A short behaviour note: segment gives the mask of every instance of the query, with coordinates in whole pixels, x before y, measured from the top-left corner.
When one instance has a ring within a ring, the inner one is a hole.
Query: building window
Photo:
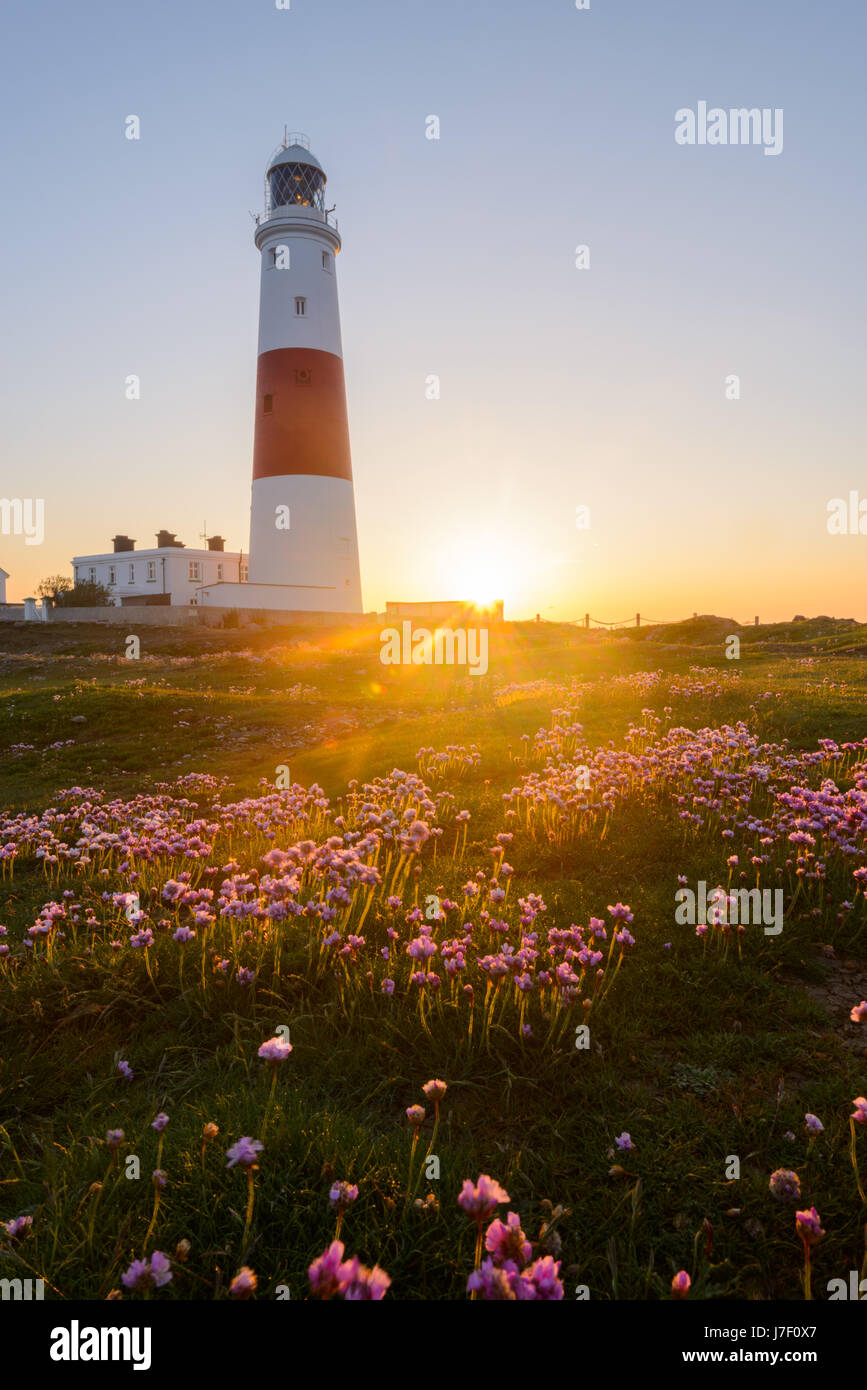
[[[134,563],[129,563],[129,577],[128,581],[131,585],[135,583],[135,568]]]
[[[109,567],[109,584],[112,585],[116,584],[116,567],[113,565]]]
[[[195,594],[189,601],[191,606],[198,606],[198,598]]]
[[[331,257],[330,253],[323,251],[322,254],[322,268],[327,271],[330,271],[331,267]]]
[[[189,560],[189,578],[190,582],[200,582],[200,561]]]
[[[96,582],[96,567],[91,566],[88,571],[88,575],[89,581],[92,584]]]
[[[242,584],[248,582],[248,562],[242,560],[239,564],[239,580]]]
[[[146,568],[146,577],[148,582],[152,582],[156,580],[156,565],[155,561],[148,561]]]
[[[265,394],[263,398],[263,414],[271,414],[273,410],[273,394]]]
[[[306,298],[299,296],[295,298],[295,310],[296,316],[306,316]]]
[[[223,579],[223,567],[222,563],[217,563],[217,579],[220,583]]]

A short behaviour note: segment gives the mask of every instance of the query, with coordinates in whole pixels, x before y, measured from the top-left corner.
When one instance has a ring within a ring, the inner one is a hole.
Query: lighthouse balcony
[[[288,221],[297,219],[301,223],[324,225],[335,231],[339,230],[338,221],[331,210],[321,209],[313,206],[292,202],[267,207],[263,213],[256,216],[256,226],[261,227],[277,221]]]

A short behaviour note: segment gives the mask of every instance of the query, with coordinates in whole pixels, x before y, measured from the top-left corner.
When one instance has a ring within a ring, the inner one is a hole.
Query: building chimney
[[[166,530],[159,530],[156,536],[157,544],[157,548],[185,548],[183,544],[177,540],[175,533],[171,533]]]
[[[207,538],[207,546],[209,551],[213,551],[224,552],[225,538],[216,535],[211,537]]]
[[[133,551],[135,546],[135,540],[125,535],[116,535],[113,539],[113,547],[114,553]]]

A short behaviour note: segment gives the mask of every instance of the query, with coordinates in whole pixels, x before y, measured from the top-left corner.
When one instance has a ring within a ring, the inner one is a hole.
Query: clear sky
[[[264,165],[286,126],[306,132],[325,169],[344,241],[338,269],[365,608],[383,608],[386,599],[504,597],[507,617],[683,618],[695,611],[763,621],[822,612],[867,619],[867,536],[828,535],[827,502],[857,489],[865,499],[865,177],[867,6],[859,0],[593,0],[587,12],[568,0],[300,0],[283,11],[271,0],[85,0],[75,5],[6,0],[0,38],[0,136],[3,176],[0,496],[45,498],[45,543],[0,534],[0,565],[10,572],[9,598],[20,598],[77,554],[104,551],[117,530],[149,546],[161,526],[196,546],[204,526],[247,549],[257,331],[258,260],[249,212],[261,209]],[[783,108],[784,151],[769,158],[760,147],[677,145],[675,111],[708,106]],[[126,401],[124,379],[140,375],[142,400]],[[141,140],[123,137],[128,114],[141,117]],[[440,376],[441,399],[426,400],[426,377]],[[727,376],[740,376],[741,399],[726,400]],[[440,117],[440,140],[425,139],[427,116]],[[590,246],[590,269],[576,269],[576,246]],[[576,507],[589,507],[590,530],[576,529]]]

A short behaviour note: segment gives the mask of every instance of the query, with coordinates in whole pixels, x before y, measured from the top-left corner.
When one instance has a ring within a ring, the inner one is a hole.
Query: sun
[[[488,608],[497,602],[509,599],[513,587],[501,554],[495,545],[488,544],[481,548],[474,546],[471,554],[462,554],[457,558],[453,568],[453,579],[454,597],[462,601],[471,602],[480,608]]]

